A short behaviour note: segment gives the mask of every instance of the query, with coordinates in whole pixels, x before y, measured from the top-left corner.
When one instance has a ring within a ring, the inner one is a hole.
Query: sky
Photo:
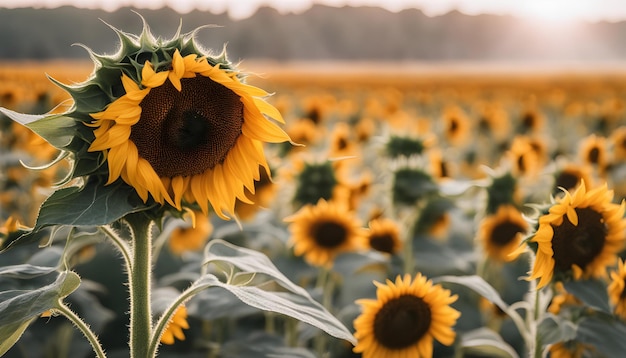
[[[315,3],[333,6],[379,6],[394,12],[409,8],[421,9],[427,16],[438,16],[455,9],[470,15],[485,13],[501,15],[510,15],[550,22],[569,22],[577,20],[594,21],[617,21],[626,20],[626,0],[0,0],[0,7],[55,7],[63,5],[72,5],[85,8],[99,8],[108,11],[113,11],[120,7],[130,6],[153,9],[168,6],[183,14],[195,9],[217,13],[227,12],[233,18],[238,19],[250,16],[261,6],[272,6],[282,13],[301,13]]]

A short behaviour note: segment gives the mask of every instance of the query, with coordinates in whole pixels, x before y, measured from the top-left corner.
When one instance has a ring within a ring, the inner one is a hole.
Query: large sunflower
[[[528,224],[520,212],[513,205],[501,205],[495,214],[485,217],[481,222],[479,227],[478,238],[484,248],[487,256],[498,261],[509,261],[515,258],[515,255],[509,255],[519,246],[524,234],[528,229]]]
[[[330,265],[337,254],[344,252],[353,251],[364,247],[364,231],[359,222],[347,208],[336,203],[320,199],[316,205],[307,204],[296,213],[284,220],[291,223],[289,227],[292,235],[290,240],[294,246],[294,254],[298,256],[304,255],[305,260],[316,266],[325,266]]]
[[[456,334],[452,328],[461,314],[449,305],[457,300],[457,295],[451,295],[449,290],[443,288],[439,285],[433,285],[432,281],[418,273],[412,281],[411,275],[397,276],[395,283],[388,279],[386,284],[375,282],[377,299],[363,299],[355,301],[362,306],[362,313],[354,320],[355,333],[358,343],[353,350],[357,353],[362,353],[363,358],[377,358],[432,357],[433,351],[433,338],[445,345],[450,345],[454,342]]]
[[[538,289],[549,283],[556,274],[561,278],[565,275],[572,275],[576,278],[583,276],[602,277],[606,275],[606,267],[615,263],[616,255],[624,246],[626,223],[624,213],[626,206],[624,202],[620,205],[612,203],[613,193],[604,185],[588,191],[583,181],[572,195],[568,192],[552,206],[547,214],[540,217],[538,229],[530,241],[538,243],[535,262],[532,269],[530,279],[540,278]]]
[[[220,217],[227,218],[226,213],[233,214],[236,199],[249,202],[244,193],[244,187],[254,193],[254,180],[259,180],[259,165],[269,171],[262,147],[263,142],[281,142],[289,140],[289,136],[275,124],[267,119],[265,115],[282,122],[282,117],[276,109],[262,99],[267,92],[241,82],[236,72],[222,69],[219,63],[211,65],[206,58],[193,53],[183,56],[175,48],[169,66],[155,68],[149,60],[144,62],[138,82],[122,72],[121,77],[124,93],[100,112],[92,114],[95,138],[88,151],[104,151],[108,165],[108,185],[120,178],[133,187],[145,202],[150,196],[159,203],[167,202],[180,210],[183,200],[189,203],[196,203],[207,213],[209,203]]]

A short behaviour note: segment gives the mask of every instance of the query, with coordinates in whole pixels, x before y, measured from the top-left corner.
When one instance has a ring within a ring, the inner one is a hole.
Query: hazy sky
[[[494,14],[507,14],[543,20],[556,21],[582,20],[597,21],[602,20],[613,21],[626,20],[626,0],[0,0],[0,7],[55,7],[61,5],[72,5],[88,8],[99,8],[109,11],[125,6],[134,6],[140,8],[159,8],[165,6],[169,6],[182,13],[190,12],[194,9],[207,10],[218,13],[226,11],[234,18],[243,18],[251,15],[260,6],[273,6],[281,12],[302,12],[315,3],[325,4],[333,6],[342,6],[346,5],[355,6],[363,5],[384,7],[391,11],[399,11],[406,8],[418,8],[430,16],[440,15],[455,9],[459,10],[467,14],[489,13]]]

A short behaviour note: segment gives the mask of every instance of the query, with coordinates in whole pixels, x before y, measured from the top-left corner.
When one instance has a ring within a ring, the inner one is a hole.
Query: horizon
[[[557,26],[583,22],[591,23],[598,22],[620,22],[626,20],[626,5],[617,0],[580,0],[574,3],[563,0],[528,0],[524,2],[511,1],[475,0],[349,0],[245,0],[234,3],[223,0],[204,2],[195,0],[38,0],[0,0],[0,8],[14,9],[19,8],[49,9],[66,6],[87,9],[98,9],[111,12],[126,8],[157,10],[163,8],[169,8],[181,14],[186,14],[193,11],[206,11],[216,14],[226,14],[235,21],[250,17],[262,8],[272,8],[282,14],[301,14],[316,5],[340,8],[345,7],[373,7],[395,12],[412,9],[421,11],[425,15],[431,17],[443,16],[455,11],[469,16],[482,15],[511,16],[525,20]]]

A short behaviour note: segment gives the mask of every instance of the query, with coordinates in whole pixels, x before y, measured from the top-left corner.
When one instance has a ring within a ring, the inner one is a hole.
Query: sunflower
[[[175,254],[179,255],[187,251],[198,251],[203,247],[213,231],[213,226],[207,216],[200,212],[194,212],[194,225],[188,227],[180,226],[175,228],[170,235],[169,244],[170,251]]]
[[[432,281],[418,273],[413,280],[409,274],[396,277],[395,283],[388,279],[385,284],[374,282],[377,287],[376,295],[378,299],[363,299],[355,301],[362,307],[362,313],[354,320],[355,333],[358,343],[353,349],[355,353],[362,353],[363,358],[371,358],[432,357],[433,351],[433,338],[445,345],[450,345],[454,342],[456,334],[452,328],[461,314],[449,305],[457,300],[458,296],[450,294],[449,290],[443,288],[439,285],[433,285]]]
[[[351,138],[351,131],[353,130],[348,123],[344,122],[339,122],[334,125],[333,129],[330,134],[330,142],[329,157],[335,157],[356,156],[358,148]]]
[[[543,127],[544,118],[542,114],[537,110],[533,108],[528,108],[520,114],[517,132],[522,134],[526,134],[539,131]]]
[[[448,142],[454,145],[460,145],[466,142],[469,136],[470,130],[470,120],[462,109],[455,106],[445,108],[444,114],[443,112],[444,135]]]
[[[254,204],[242,202],[241,200],[237,200],[235,210],[238,217],[243,220],[248,220],[252,218],[260,208],[265,208],[269,206],[274,198],[275,198],[277,187],[270,177],[269,173],[264,168],[260,168],[260,178],[254,182],[254,193],[252,193],[246,188],[246,195]]]
[[[591,172],[588,165],[583,165],[567,164],[560,169],[555,175],[553,189],[553,195],[558,195],[562,193],[562,189],[569,191],[575,190],[579,184],[583,181],[588,184],[592,182]]]
[[[185,336],[182,329],[188,329],[189,325],[187,321],[187,311],[185,306],[182,305],[177,308],[172,317],[160,339],[160,343],[168,345],[173,345],[176,339],[181,341],[185,340]]]
[[[400,251],[402,247],[402,242],[400,238],[400,229],[398,225],[394,220],[383,218],[378,218],[369,222],[369,231],[367,237],[369,247],[377,251],[389,254],[394,254]]]
[[[619,162],[626,161],[626,126],[621,126],[612,133],[610,138],[611,140],[613,151],[612,150],[614,161]]]
[[[606,138],[601,136],[596,136],[595,134],[591,134],[582,140],[579,145],[579,156],[582,162],[586,164],[591,165],[598,168],[598,169],[603,170],[607,163],[607,159]]]
[[[528,224],[520,212],[513,205],[501,205],[495,214],[489,215],[482,220],[479,227],[478,235],[478,239],[481,243],[488,257],[498,261],[510,261],[514,259],[516,255],[510,255],[519,245],[528,229]]]
[[[335,256],[343,252],[353,251],[363,248],[365,233],[358,220],[345,207],[333,202],[328,202],[321,198],[316,205],[307,204],[293,215],[284,219],[290,223],[289,228],[292,234],[290,240],[293,245],[295,256],[304,256],[305,260],[314,266],[324,266],[331,265]]]
[[[236,199],[248,202],[243,189],[254,190],[254,181],[259,179],[259,166],[268,169],[262,146],[264,142],[289,142],[289,136],[265,115],[282,122],[280,113],[261,98],[268,95],[265,91],[243,83],[237,72],[222,67],[220,63],[210,63],[206,56],[193,53],[182,55],[178,48],[171,50],[171,61],[155,65],[148,60],[142,63],[136,79],[122,70],[121,77],[122,93],[102,111],[90,114],[94,121],[86,124],[92,127],[95,138],[89,147],[89,152],[103,152],[108,166],[108,185],[120,179],[134,188],[145,203],[150,196],[158,203],[168,203],[180,211],[183,200],[190,204],[197,203],[204,213],[208,212],[208,202],[220,217],[229,219],[225,213],[233,214]]]
[[[549,351],[551,358],[578,358],[598,356],[599,353],[596,348],[589,344],[584,343],[574,340],[559,342],[554,344],[550,346]]]
[[[516,136],[513,140],[510,149],[507,153],[507,155],[512,164],[514,174],[533,176],[538,173],[542,166],[541,153],[539,148],[537,142],[526,136]]]
[[[529,279],[541,278],[537,287],[541,288],[551,281],[555,275],[560,276],[572,273],[575,278],[583,276],[601,277],[606,275],[606,266],[615,263],[616,255],[624,246],[626,223],[624,213],[626,206],[625,201],[620,205],[612,203],[613,193],[604,185],[588,191],[583,181],[579,186],[573,194],[567,192],[552,205],[547,214],[539,217],[539,227],[530,241],[538,244],[535,262]]]
[[[608,287],[608,291],[609,297],[611,301],[614,306],[614,310],[617,315],[624,320],[626,320],[626,266],[621,258],[618,262],[618,268],[610,273],[611,281]]]

